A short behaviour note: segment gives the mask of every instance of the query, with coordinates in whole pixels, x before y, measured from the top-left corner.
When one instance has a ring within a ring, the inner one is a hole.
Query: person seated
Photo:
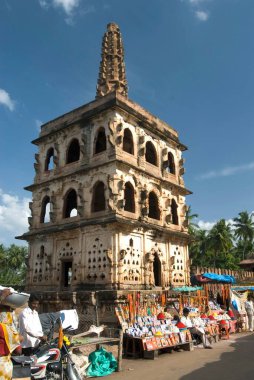
[[[197,318],[196,321],[192,322],[191,318],[189,316],[189,310],[188,308],[184,308],[183,311],[183,315],[180,320],[186,327],[190,330],[191,334],[196,334],[201,340],[204,348],[209,349],[211,349],[211,343],[208,339],[206,335],[202,319],[201,318]]]

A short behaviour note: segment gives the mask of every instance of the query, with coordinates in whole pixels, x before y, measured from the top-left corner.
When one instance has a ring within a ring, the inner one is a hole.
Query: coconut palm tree
[[[197,266],[207,266],[207,231],[202,229],[196,229],[194,235],[193,234],[193,239],[189,246],[189,253],[190,257],[192,260],[192,265]]]
[[[7,248],[0,244],[0,284],[2,285],[11,286],[20,285],[24,284],[26,271],[27,267],[25,262],[27,254],[27,247],[21,247],[13,244]]]
[[[226,257],[231,251],[233,246],[233,238],[230,224],[226,223],[225,219],[221,219],[214,225],[208,234],[207,239],[207,246],[208,250],[212,253],[213,257],[213,263],[214,267],[221,266],[220,262],[222,258],[224,262]]]
[[[191,206],[190,205],[187,209],[185,216],[185,220],[187,221],[188,229],[189,234],[191,235],[195,235],[195,233],[199,227],[194,221],[197,217],[198,219],[198,214],[192,214]]]
[[[241,249],[242,253],[242,259],[244,260],[246,254],[253,248],[254,230],[254,223],[252,219],[252,214],[250,214],[246,211],[243,211],[238,214],[239,216],[233,219],[235,228],[234,233],[235,236],[238,241],[238,247]]]

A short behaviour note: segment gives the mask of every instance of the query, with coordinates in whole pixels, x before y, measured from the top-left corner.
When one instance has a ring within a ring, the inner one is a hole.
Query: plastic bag
[[[117,366],[117,361],[114,357],[112,353],[108,352],[103,348],[101,347],[100,349],[90,353],[89,358],[89,362],[91,362],[90,366],[87,369],[86,373],[88,377],[100,377],[109,375],[116,370]]]

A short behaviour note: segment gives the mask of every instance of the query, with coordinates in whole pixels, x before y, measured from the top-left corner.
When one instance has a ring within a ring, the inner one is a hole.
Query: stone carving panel
[[[119,254],[119,282],[125,284],[142,284],[142,275],[141,271],[143,258],[143,254],[141,244],[141,237],[133,236],[129,236],[123,236],[121,242],[121,248]]]
[[[69,262],[73,263],[72,264],[72,275],[71,282],[74,283],[80,279],[80,272],[81,268],[80,264],[80,253],[78,247],[78,239],[63,239],[65,240],[58,241],[57,247],[56,268],[57,277],[56,278],[57,281],[62,281],[63,279],[63,274],[62,272],[64,263]]]
[[[101,283],[108,282],[110,276],[111,268],[112,256],[112,252],[108,245],[107,237],[96,237],[94,236],[87,239],[86,254],[86,266],[87,270],[86,279],[89,283]]]
[[[51,259],[51,250],[49,246],[50,245],[42,244],[38,244],[35,248],[34,256],[33,271],[33,283],[47,284],[49,281],[51,277],[52,266]]]
[[[172,268],[171,266],[172,273],[172,277],[171,279],[173,286],[181,286],[185,285],[185,269],[186,265],[182,248],[176,245],[172,245],[174,246],[171,246],[171,258]]]

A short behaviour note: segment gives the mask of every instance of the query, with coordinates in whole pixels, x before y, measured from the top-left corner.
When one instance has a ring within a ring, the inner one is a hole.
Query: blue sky
[[[179,132],[180,140],[190,148],[184,155],[186,162],[185,185],[194,193],[186,199],[193,211],[199,214],[199,224],[208,226],[221,218],[232,219],[242,210],[254,211],[254,157],[253,153],[254,129],[254,51],[253,47],[254,27],[254,0],[89,0],[0,0],[0,7],[0,192],[0,243],[7,245],[16,242],[13,236],[21,234],[27,230],[28,203],[32,194],[22,189],[33,182],[34,172],[33,166],[36,147],[29,142],[38,136],[39,125],[94,99],[99,67],[102,37],[109,22],[116,22],[120,27],[124,41],[126,69],[130,98],[174,127]]]

